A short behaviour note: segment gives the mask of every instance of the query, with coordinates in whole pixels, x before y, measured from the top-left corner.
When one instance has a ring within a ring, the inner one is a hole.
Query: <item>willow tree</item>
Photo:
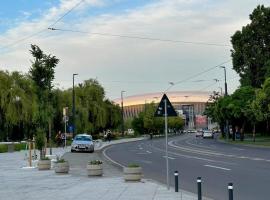
[[[22,132],[30,127],[36,112],[36,97],[33,89],[33,85],[31,81],[28,77],[18,72],[14,72],[10,73],[1,71],[0,74],[0,105],[1,121],[4,126],[6,134],[6,136],[12,139],[23,139],[25,134]],[[17,131],[12,131],[16,126],[19,131],[15,133]]]

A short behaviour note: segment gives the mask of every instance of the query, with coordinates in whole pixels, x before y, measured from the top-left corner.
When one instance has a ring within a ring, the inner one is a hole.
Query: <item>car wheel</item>
[[[71,148],[71,153],[74,153],[76,151],[72,149]]]

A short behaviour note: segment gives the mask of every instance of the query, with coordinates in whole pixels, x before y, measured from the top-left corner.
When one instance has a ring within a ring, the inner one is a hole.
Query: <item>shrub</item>
[[[133,163],[129,164],[128,163],[128,167],[133,168],[141,167],[137,164]]]
[[[50,160],[50,158],[46,157],[44,157],[39,160]]]
[[[26,143],[18,143],[20,144],[15,144],[14,149],[16,151],[25,150],[26,148]]]
[[[102,161],[98,160],[91,160],[93,161],[89,161],[88,164],[93,165],[99,165],[103,163]]]
[[[57,163],[62,163],[66,162],[66,160],[62,158],[60,159],[58,158],[56,162]]]
[[[3,153],[8,151],[8,148],[6,144],[0,144],[0,153]]]

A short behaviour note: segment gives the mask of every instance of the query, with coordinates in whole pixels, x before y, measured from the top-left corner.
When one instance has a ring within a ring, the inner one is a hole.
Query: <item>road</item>
[[[219,142],[214,139],[209,139],[195,138],[195,134],[188,134],[184,135],[178,136],[169,139],[169,153],[170,177],[170,183],[173,187],[173,171],[178,170],[180,174],[180,188],[195,193],[197,192],[196,177],[202,177],[202,184],[203,196],[219,200],[228,199],[228,195],[227,186],[230,181],[234,184],[234,199],[241,200],[265,200],[270,199],[269,195],[270,181],[270,149],[250,147],[245,147],[238,145],[232,145]],[[150,178],[166,184],[166,178],[165,147],[165,141],[163,137],[159,139],[147,140],[115,145],[107,148],[104,152],[108,157],[120,164],[125,166],[131,163],[135,163],[140,164],[143,168],[144,174],[146,178]]]

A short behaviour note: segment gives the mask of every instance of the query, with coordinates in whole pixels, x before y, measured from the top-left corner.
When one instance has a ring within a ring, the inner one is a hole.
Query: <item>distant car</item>
[[[212,138],[213,140],[214,137],[213,132],[210,130],[204,130],[203,133],[203,138]]]
[[[71,145],[71,152],[81,152],[79,151],[86,152],[84,151],[88,152],[92,152],[90,153],[94,152],[94,144],[92,138],[93,137],[87,134],[79,134],[77,135],[76,135]]]
[[[202,137],[203,135],[203,131],[201,130],[197,130],[196,134],[194,135],[197,137]]]

